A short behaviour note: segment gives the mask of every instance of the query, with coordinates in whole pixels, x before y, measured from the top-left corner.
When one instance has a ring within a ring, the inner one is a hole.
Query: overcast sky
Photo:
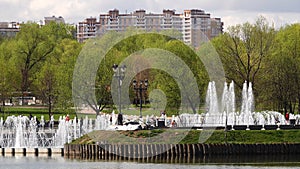
[[[45,16],[63,16],[66,22],[71,23],[76,23],[83,20],[89,16],[98,17],[100,13],[106,13],[112,9],[119,9],[121,13],[129,13],[134,11],[137,9],[144,9],[148,12],[157,13],[161,13],[163,9],[175,9],[177,13],[182,13],[184,9],[202,9],[211,14],[211,17],[220,17],[224,23],[225,30],[229,26],[234,25],[248,21],[253,22],[260,15],[264,16],[278,28],[283,25],[293,23],[300,22],[300,0],[47,0],[0,0],[0,21],[17,21],[21,22],[32,21],[38,21],[43,20]]]

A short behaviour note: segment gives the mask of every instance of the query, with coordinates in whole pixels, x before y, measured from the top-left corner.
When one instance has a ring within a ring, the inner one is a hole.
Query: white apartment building
[[[5,37],[14,37],[20,30],[20,23],[16,22],[0,22],[0,36]]]
[[[182,33],[182,38],[185,43],[191,45],[195,47],[199,46],[200,42],[217,36],[223,32],[223,24],[220,18],[211,18],[210,15],[199,9],[185,10],[183,14],[178,14],[173,10],[163,10],[163,13],[159,14],[148,13],[144,10],[136,10],[135,12],[128,14],[120,14],[119,10],[115,9],[110,11],[106,14],[100,14],[98,22],[96,18],[88,18],[84,21],[78,23],[77,28],[77,38],[79,42],[83,42],[87,39],[103,35],[105,32],[113,30],[116,31],[125,31],[127,28],[132,27],[148,31],[155,30],[155,31],[170,30],[170,29],[177,30]]]

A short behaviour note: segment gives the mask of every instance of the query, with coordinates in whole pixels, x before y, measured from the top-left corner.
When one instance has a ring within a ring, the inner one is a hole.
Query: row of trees
[[[196,53],[204,54],[207,46],[212,45],[219,55],[225,71],[226,80],[235,82],[237,89],[237,93],[241,91],[243,81],[252,82],[256,98],[256,109],[273,109],[281,111],[300,112],[300,88],[298,84],[300,77],[300,58],[299,54],[300,48],[300,24],[288,25],[277,30],[269,24],[265,18],[258,18],[255,24],[246,23],[230,27],[228,31],[212,40],[210,44],[203,44],[195,51],[173,37],[180,36],[175,32],[165,32],[167,36],[160,34],[148,34],[140,33],[125,39],[121,34],[114,32],[104,35],[100,40],[96,40],[93,44],[98,44],[100,48],[107,46],[114,40],[121,40],[108,50],[96,73],[96,82],[93,87],[96,92],[96,98],[89,102],[90,106],[98,113],[106,107],[113,104],[111,90],[115,87],[111,85],[113,74],[111,66],[115,63],[120,63],[131,54],[138,55],[135,65],[160,67],[167,66],[147,60],[150,56],[163,54],[158,51],[146,51],[146,49],[157,48],[175,54],[190,68],[197,82],[198,91],[189,92],[193,84],[184,84],[182,89],[177,81],[186,77],[183,67],[175,65],[178,72],[175,76],[158,69],[147,69],[141,72],[134,72],[136,80],[148,79],[150,83],[148,93],[157,89],[165,93],[167,112],[177,113],[181,103],[194,113],[203,105],[207,84],[209,80],[208,74],[203,64]],[[16,95],[23,96],[29,92],[36,96],[49,106],[49,114],[56,108],[66,111],[70,111],[70,107],[74,106],[72,99],[72,90],[73,74],[76,61],[85,44],[79,44],[73,36],[74,28],[61,24],[52,23],[41,27],[33,22],[22,25],[20,32],[13,38],[1,38],[0,47],[0,91],[1,101]],[[126,102],[124,97],[121,102],[130,104],[136,96],[131,86],[129,90],[130,102]],[[191,101],[198,97],[193,93],[200,93],[200,105],[195,104]],[[89,100],[87,94],[80,98]],[[93,53],[88,48],[86,53]],[[75,92],[80,96],[80,90]],[[181,98],[185,96],[183,104]],[[182,94],[181,90],[188,91]]]
[[[53,22],[44,26],[41,26],[35,23],[29,23],[21,25],[21,30],[17,33],[16,37],[8,38],[3,38],[0,45],[0,90],[2,105],[9,98],[13,96],[21,97],[22,98],[31,95],[35,96],[40,99],[49,106],[49,114],[52,114],[53,105],[60,108],[67,108],[68,106],[72,106],[70,98],[72,97],[70,91],[72,80],[73,69],[77,56],[81,49],[81,44],[79,44],[73,36],[74,28],[63,24],[57,24]]]
[[[291,113],[300,112],[300,93],[299,82],[300,74],[299,70],[300,66],[300,23],[285,26],[278,30],[275,30],[265,18],[261,17],[254,24],[246,23],[230,27],[228,31],[222,35],[212,40],[212,42],[219,54],[226,72],[226,78],[235,82],[241,91],[244,81],[253,83],[256,100],[256,105],[257,109],[274,109],[278,111],[291,112]]]
[[[133,88],[132,83],[133,78],[138,81],[148,79],[150,84],[148,89],[148,93],[156,89],[163,91],[165,95],[153,95],[149,98],[148,94],[143,98],[154,102],[159,101],[161,105],[166,105],[166,107],[159,107],[175,114],[179,111],[180,106],[189,107],[189,110],[196,113],[199,106],[199,99],[205,97],[205,91],[208,81],[207,74],[199,58],[191,48],[187,46],[182,42],[173,37],[177,34],[171,31],[167,31],[160,34],[140,32],[135,32],[138,30],[128,30],[126,34],[115,32],[108,33],[100,39],[90,40],[81,51],[80,60],[81,66],[78,66],[75,74],[81,76],[78,81],[75,80],[76,85],[73,89],[77,94],[80,103],[87,105],[93,108],[95,112],[99,112],[106,106],[113,103],[112,97],[118,98],[117,83],[112,83],[113,77],[112,64],[119,64],[117,65],[125,64],[127,68],[126,74],[122,86],[129,86],[123,90],[121,100],[122,106],[131,104],[134,100],[138,100]],[[184,61],[184,64],[188,65],[195,77],[198,91],[188,89],[195,87],[190,84],[185,84],[186,89],[182,89],[176,81],[182,82],[187,75],[183,69],[176,61],[172,59],[170,52]],[[95,70],[90,67],[98,67],[95,86],[89,86],[94,79],[91,74]],[[193,102],[197,97],[196,93],[202,94],[197,101]],[[91,98],[93,91],[96,91],[96,98]],[[177,73],[165,72],[166,69],[175,71]],[[94,64],[101,59],[102,61],[99,66]],[[124,59],[131,57],[127,62],[121,63]],[[167,100],[167,103],[162,103],[165,96]],[[129,94],[131,100],[126,100]],[[82,77],[88,77],[82,81]],[[133,76],[126,80],[131,74]],[[106,56],[101,56],[104,52]],[[118,103],[117,99],[113,102]],[[144,68],[146,70],[138,71]],[[109,48],[107,52],[105,48]],[[181,98],[187,96],[183,99]]]

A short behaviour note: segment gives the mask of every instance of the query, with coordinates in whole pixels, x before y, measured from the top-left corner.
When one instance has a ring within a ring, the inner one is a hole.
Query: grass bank
[[[34,117],[35,116],[40,120],[42,115],[47,122],[49,119],[48,107],[33,107],[35,106],[27,107],[17,107],[11,106],[13,107],[5,106],[3,110],[1,112],[0,117],[1,117],[6,120],[7,116],[13,116],[11,115],[18,116],[20,115],[25,116],[29,116],[31,113]],[[59,111],[53,111],[53,113],[54,117],[57,121],[61,115],[62,116],[66,115],[66,113],[63,113]],[[71,114],[70,115],[72,119],[77,115],[75,113]]]
[[[107,143],[116,144],[120,143],[127,144],[143,143],[145,144],[149,143],[154,144],[180,143],[185,144],[192,144],[196,143],[203,142],[202,138],[209,138],[203,143],[235,143],[233,144],[246,143],[250,144],[259,143],[300,143],[300,130],[269,130],[259,131],[255,130],[251,131],[246,131],[240,130],[228,131],[225,136],[225,132],[223,130],[207,131],[191,130],[171,129],[157,129],[153,130],[126,131],[95,131],[78,139],[73,141],[72,144],[89,144],[98,142],[101,143]]]

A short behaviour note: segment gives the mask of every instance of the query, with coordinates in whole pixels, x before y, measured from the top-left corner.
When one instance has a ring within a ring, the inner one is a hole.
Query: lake
[[[273,157],[269,159],[266,156],[265,158],[259,157],[251,157],[247,158],[241,157],[237,157],[233,158],[229,157],[210,157],[198,159],[194,159],[193,161],[188,161],[177,159],[172,160],[174,161],[163,161],[165,162],[154,160],[135,160],[101,161],[79,160],[73,159],[69,159],[62,157],[17,157],[0,157],[0,168],[3,169],[54,169],[95,169],[99,168],[110,169],[152,169],[156,168],[161,169],[204,169],[248,169],[263,168],[268,169],[275,168],[273,169],[280,168],[287,169],[296,168],[300,168],[300,162],[299,157],[282,157],[282,159],[287,161],[281,161],[280,158]]]

